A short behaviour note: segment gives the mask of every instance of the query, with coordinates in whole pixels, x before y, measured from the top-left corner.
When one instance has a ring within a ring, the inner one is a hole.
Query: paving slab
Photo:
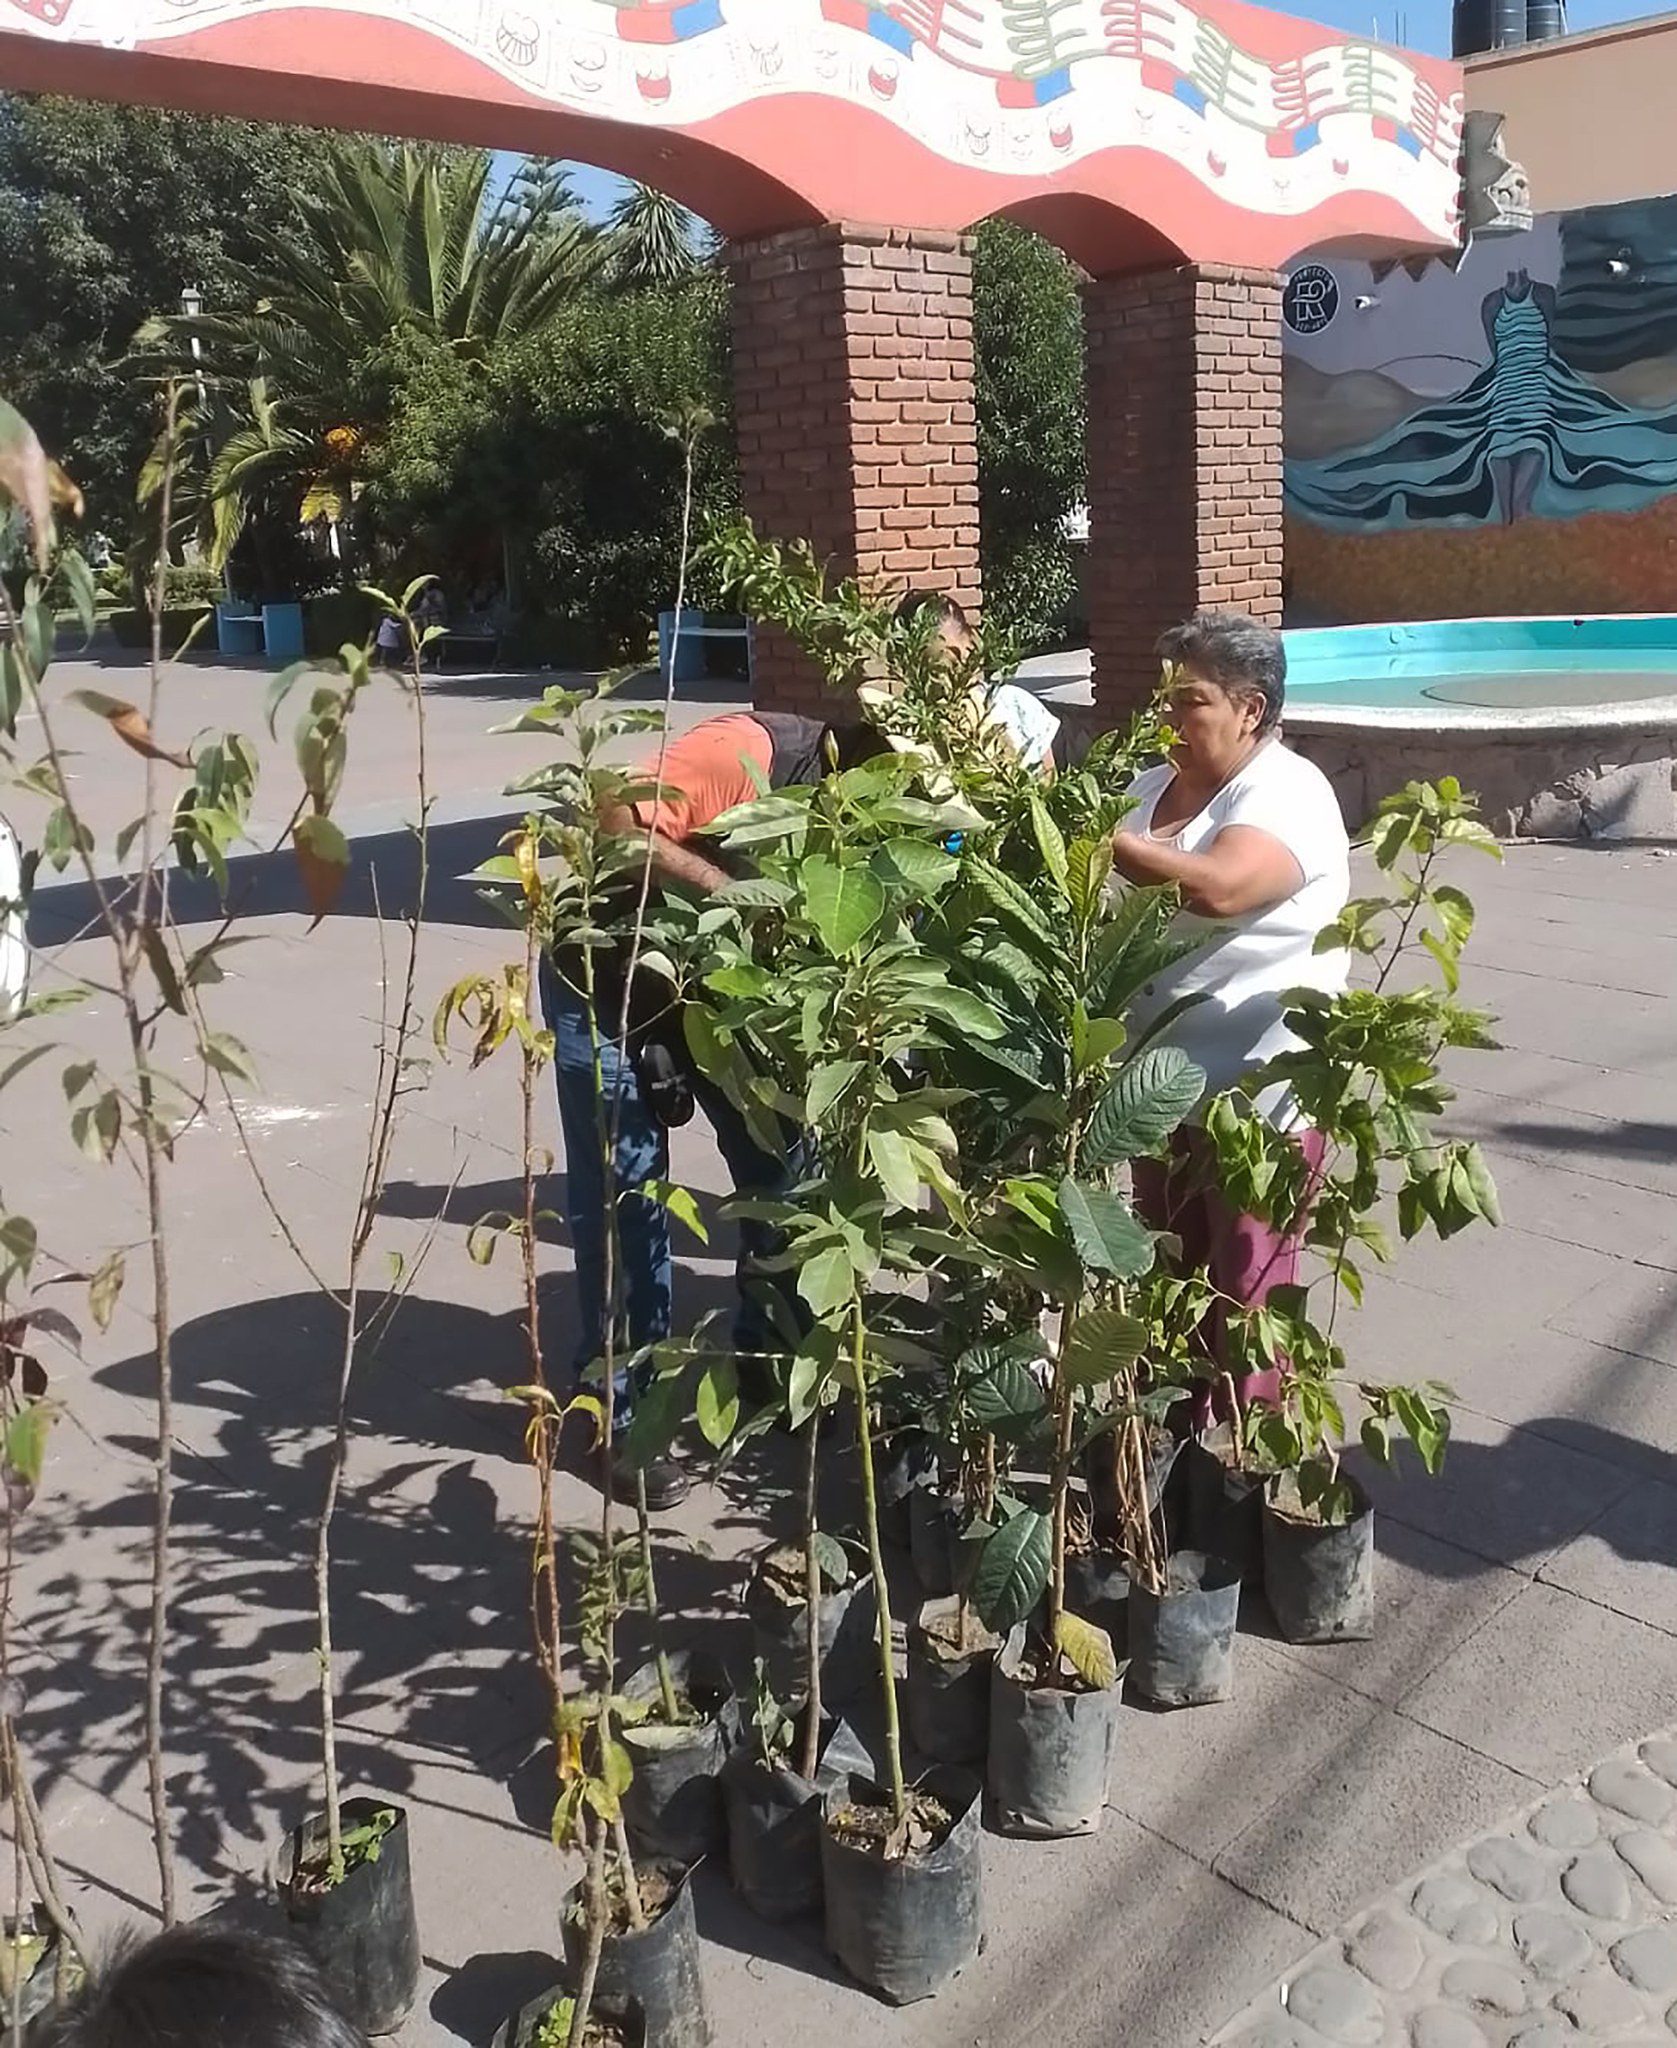
[[[1463,1407],[1454,1413],[1450,1450],[1440,1476],[1425,1485],[1414,1478],[1412,1461],[1393,1474],[1358,1463],[1379,1515],[1498,1563],[1533,1570],[1590,1524],[1634,1482],[1622,1468],[1522,1429],[1513,1430]]]
[[[1624,1616],[1556,1586],[1534,1583],[1495,1615],[1405,1698],[1403,1711],[1418,1721],[1531,1777],[1552,1783],[1579,1769],[1600,1745],[1658,1725],[1677,1692],[1677,1638],[1645,1622]]]
[[[1218,1873],[1303,1925],[1320,1932],[1336,1924],[1357,1902],[1530,1796],[1531,1778],[1466,1744],[1435,1732],[1398,1712],[1372,1704],[1350,1729],[1329,1731],[1307,1779],[1287,1791],[1216,1859]]]
[[[1555,1585],[1604,1607],[1677,1636],[1677,1486],[1643,1480],[1614,1502],[1593,1525],[1548,1562],[1540,1575],[1544,1583]]]

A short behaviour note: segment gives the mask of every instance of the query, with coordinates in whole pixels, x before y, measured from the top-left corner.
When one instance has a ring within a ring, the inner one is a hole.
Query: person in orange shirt
[[[673,1301],[669,1220],[664,1208],[632,1191],[669,1175],[668,1129],[703,1108],[738,1193],[773,1198],[794,1185],[805,1167],[801,1141],[790,1131],[784,1159],[762,1151],[734,1105],[690,1066],[664,982],[639,975],[627,1001],[627,1055],[618,1050],[627,961],[596,952],[594,970],[608,1130],[615,1120],[621,1295],[627,1327],[620,1336],[632,1352],[671,1334]],[[602,813],[607,830],[647,835],[658,882],[695,895],[711,893],[733,879],[707,829],[728,811],[758,797],[763,779],[772,788],[809,785],[829,772],[829,740],[846,767],[883,749],[872,728],[755,710],[712,717],[667,743],[660,768],[656,756],[642,765],[647,780],[659,778],[659,795]],[[606,1188],[598,1131],[594,1039],[577,960],[561,956],[543,961],[542,1004],[555,1037],[555,1074],[566,1166],[565,1201],[575,1255],[581,1326],[574,1368],[584,1373],[603,1352]],[[748,1377],[785,1347],[762,1295],[780,1283],[760,1263],[776,1249],[774,1233],[762,1223],[741,1221],[736,1275],[740,1295],[732,1341]],[[674,1457],[648,1462],[643,1472],[649,1508],[667,1509],[685,1496],[689,1481]],[[627,1420],[635,1391],[629,1376],[619,1375],[614,1405]],[[620,1462],[613,1484],[632,1499],[636,1475]]]

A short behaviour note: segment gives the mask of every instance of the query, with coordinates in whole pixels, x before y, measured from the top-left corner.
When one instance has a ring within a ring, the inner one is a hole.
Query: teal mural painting
[[[1286,480],[1288,509],[1324,527],[1367,531],[1422,525],[1510,524],[1527,517],[1563,519],[1601,511],[1630,512],[1677,488],[1677,404],[1649,411],[1620,401],[1570,364],[1560,350],[1563,335],[1593,363],[1625,367],[1626,332],[1614,326],[1614,306],[1622,297],[1598,283],[1595,273],[1618,282],[1613,264],[1624,264],[1627,287],[1636,267],[1632,258],[1597,256],[1598,249],[1631,247],[1616,223],[1594,224],[1583,244],[1591,253],[1571,270],[1572,315],[1567,320],[1567,270],[1559,289],[1515,268],[1479,304],[1486,360],[1483,368],[1449,397],[1421,403],[1381,436],[1323,459],[1288,461]],[[1677,226],[1677,201],[1666,201],[1666,249]],[[1455,287],[1472,288],[1465,265]]]

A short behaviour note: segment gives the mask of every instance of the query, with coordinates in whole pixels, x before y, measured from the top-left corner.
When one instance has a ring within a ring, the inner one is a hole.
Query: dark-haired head
[[[906,625],[917,622],[923,613],[931,611],[938,626],[955,626],[965,633],[972,632],[971,621],[963,606],[949,593],[926,588],[910,589],[898,604],[895,616],[898,623]]]
[[[1198,681],[1214,685],[1232,699],[1255,707],[1254,733],[1261,736],[1270,733],[1280,724],[1285,700],[1286,655],[1281,633],[1246,614],[1231,610],[1203,609],[1161,636],[1157,651],[1165,664],[1179,668]]]
[[[364,2035],[336,2008],[314,1964],[295,1943],[279,1933],[198,1925],[175,1928],[146,1940],[129,1940],[114,1951],[67,2008],[31,2037],[33,2048],[157,2048],[368,2048]]]
[[[964,607],[950,593],[927,589],[913,589],[898,604],[895,616],[897,624],[907,627],[922,626],[929,616],[932,630],[955,659],[965,658],[971,651],[975,640],[974,628]]]

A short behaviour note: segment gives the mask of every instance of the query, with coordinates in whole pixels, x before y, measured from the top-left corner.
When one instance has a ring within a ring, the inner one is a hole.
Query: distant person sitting
[[[366,2037],[336,2008],[315,1965],[296,1944],[281,1934],[192,1924],[120,1945],[60,2013],[43,2017],[29,2035],[31,2048],[367,2048]]]

